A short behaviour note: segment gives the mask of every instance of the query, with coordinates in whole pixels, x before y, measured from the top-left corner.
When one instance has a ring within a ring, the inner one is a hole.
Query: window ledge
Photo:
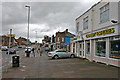
[[[105,56],[106,57],[98,56],[94,55],[96,56],[93,57],[105,58],[107,57]]]
[[[102,24],[110,21],[111,20],[106,20],[108,21],[101,22],[98,24]]]
[[[114,60],[118,61],[120,59],[109,58],[107,59]]]

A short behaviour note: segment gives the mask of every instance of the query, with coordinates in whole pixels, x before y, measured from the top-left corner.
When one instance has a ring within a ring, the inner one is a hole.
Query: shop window
[[[90,54],[90,43],[87,43],[87,54]]]
[[[80,44],[80,50],[82,47],[80,42]]]
[[[84,55],[84,50],[83,52],[83,57]]]
[[[106,42],[104,41],[97,41],[96,44],[96,55],[98,56],[105,57],[106,51]]]
[[[80,51],[80,55],[82,55],[82,51]]]
[[[77,42],[76,45],[76,54],[77,52],[77,48],[78,50],[77,46]]]
[[[83,57],[84,55],[84,42],[83,44]]]
[[[82,52],[81,49],[82,51],[82,46],[80,42],[80,56],[81,54],[82,56]]]
[[[83,44],[83,51],[84,49],[84,42]]]
[[[110,41],[110,58],[119,59],[120,59],[120,40],[114,40]]]

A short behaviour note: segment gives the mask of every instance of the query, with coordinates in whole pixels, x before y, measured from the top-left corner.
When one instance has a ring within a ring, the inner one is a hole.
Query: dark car
[[[23,48],[20,46],[18,46],[18,48]]]
[[[6,46],[1,46],[1,50],[3,51],[7,51],[8,49],[8,47]]]
[[[16,54],[16,50],[14,49],[7,49],[9,50],[5,53],[8,54],[9,51],[9,54]]]

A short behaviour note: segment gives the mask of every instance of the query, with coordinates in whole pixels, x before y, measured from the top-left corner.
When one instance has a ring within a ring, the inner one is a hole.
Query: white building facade
[[[76,52],[78,57],[85,58],[89,60],[90,61],[92,61],[104,63],[108,65],[120,66],[119,62],[120,58],[120,16],[119,18],[120,10],[120,2],[100,2],[94,5],[87,11],[76,19],[76,35],[77,39],[73,40],[71,44],[72,46],[75,42],[75,52]],[[111,20],[115,20],[117,21],[116,23],[112,23]],[[72,52],[74,51],[71,48]]]

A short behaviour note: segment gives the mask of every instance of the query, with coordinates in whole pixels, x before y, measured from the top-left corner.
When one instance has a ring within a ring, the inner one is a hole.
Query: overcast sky
[[[78,17],[87,10],[94,4],[100,0],[89,0],[91,1],[86,0],[82,0],[79,2],[2,2],[2,4],[0,4],[2,7],[2,34],[7,34],[9,33],[9,29],[10,29],[14,30],[11,32],[14,34],[16,34],[16,38],[21,37],[19,36],[27,38],[27,20],[28,8],[25,7],[26,4],[31,6],[30,17],[30,39],[32,42],[36,40],[36,35],[35,31],[37,31],[37,41],[42,42],[44,35],[52,36],[54,33],[54,36],[57,31],[65,31],[63,30],[68,29],[71,33],[75,33],[75,19]],[[1,12],[1,8],[0,10]]]

